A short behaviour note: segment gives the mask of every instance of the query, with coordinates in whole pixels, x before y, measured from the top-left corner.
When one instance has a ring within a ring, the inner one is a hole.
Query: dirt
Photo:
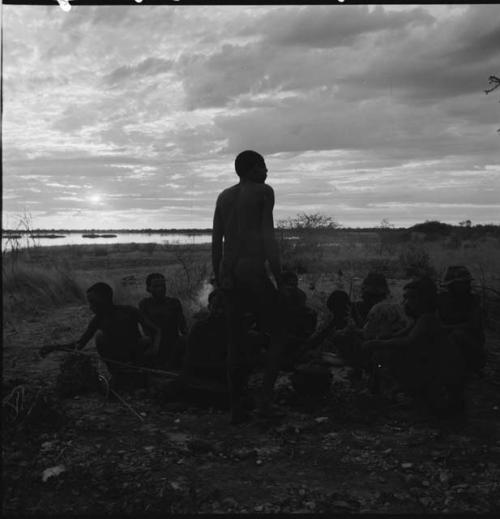
[[[119,394],[128,405],[95,392],[61,400],[54,391],[61,361],[66,353],[54,353],[42,360],[37,353],[41,345],[50,342],[67,342],[80,334],[90,316],[86,306],[73,306],[35,315],[28,320],[9,324],[4,328],[3,426],[3,512],[10,515],[40,512],[48,514],[84,513],[195,512],[412,513],[492,513],[500,511],[500,336],[488,333],[489,362],[483,379],[471,379],[467,391],[467,411],[464,419],[439,421],[401,395],[395,399],[370,395],[363,382],[351,382],[345,368],[335,370],[331,391],[325,399],[311,402],[301,401],[292,390],[287,374],[278,378],[277,401],[286,415],[273,421],[254,420],[241,426],[229,426],[227,411],[184,404],[164,404],[143,391]],[[11,406],[4,405],[9,394]]]

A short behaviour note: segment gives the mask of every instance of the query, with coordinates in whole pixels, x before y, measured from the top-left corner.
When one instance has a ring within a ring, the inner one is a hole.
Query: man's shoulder
[[[254,182],[246,184],[245,188],[252,191],[252,192],[261,194],[265,196],[272,196],[274,195],[274,191],[272,187],[268,184],[264,183],[252,183]]]
[[[178,298],[172,297],[167,296],[165,299],[165,303],[169,306],[177,308],[182,306],[181,302]]]
[[[218,203],[222,202],[226,200],[234,198],[239,190],[239,184],[235,184],[235,185],[229,187],[224,189],[224,190],[219,193],[217,200]]]

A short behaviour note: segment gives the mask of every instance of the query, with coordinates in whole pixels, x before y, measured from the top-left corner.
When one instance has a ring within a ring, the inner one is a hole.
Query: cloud
[[[339,94],[348,99],[371,98],[375,95],[394,95],[410,105],[421,105],[471,93],[482,94],[489,74],[497,68],[498,41],[500,41],[499,12],[496,6],[472,6],[458,15],[440,20],[426,30],[410,32],[403,38],[387,35],[378,43],[373,57],[362,70],[346,74],[339,82],[342,88]]]
[[[138,80],[142,79],[146,76],[154,76],[168,72],[172,69],[173,61],[154,57],[149,57],[134,65],[124,65],[115,69],[108,75],[104,76],[104,80],[112,86],[122,86],[124,81],[134,80]]]
[[[217,192],[237,181],[233,157],[243,149],[253,148],[265,154],[277,199],[276,219],[315,208],[353,223],[388,217],[395,222],[430,218],[460,218],[460,205],[473,221],[489,220],[500,185],[499,172],[490,168],[498,162],[498,98],[484,95],[488,76],[497,71],[498,6],[309,6],[184,6],[111,6],[75,7],[69,15],[56,8],[5,6],[4,91],[4,209],[11,212],[30,206],[45,208],[43,221],[75,217],[75,225],[102,214],[104,223],[116,216],[115,226],[158,226],[153,217],[178,224],[183,218],[210,225]],[[101,214],[87,200],[96,192],[102,196]]]
[[[301,46],[313,48],[330,48],[340,46],[352,45],[363,35],[376,32],[400,29],[404,29],[408,26],[427,25],[433,22],[433,17],[422,8],[415,8],[402,12],[387,12],[381,4],[372,9],[367,6],[348,6],[330,5],[328,6],[309,6],[298,9],[292,8],[277,10],[263,17],[259,24],[259,28],[269,42],[283,46]],[[248,33],[253,29],[246,27],[244,32]]]

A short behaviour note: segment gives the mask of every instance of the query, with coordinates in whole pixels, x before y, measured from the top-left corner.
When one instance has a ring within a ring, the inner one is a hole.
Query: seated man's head
[[[347,319],[349,313],[350,307],[350,300],[348,294],[343,290],[334,290],[330,295],[327,300],[326,304],[328,309],[333,316],[337,319]]]
[[[422,277],[414,280],[404,286],[404,295],[403,293],[404,309],[406,314],[411,317],[416,318],[425,313],[431,313],[435,311],[437,307],[437,292],[436,285],[432,279],[428,277]]]
[[[215,317],[220,317],[224,315],[224,308],[223,291],[219,289],[214,289],[208,296],[208,306],[210,314]]]
[[[86,293],[89,306],[92,312],[96,314],[99,314],[108,309],[113,305],[113,291],[111,287],[107,284],[103,282],[98,282],[88,288]]]
[[[166,281],[164,276],[160,273],[152,273],[147,276],[146,281],[146,289],[152,296],[155,299],[161,300],[161,299],[165,298],[166,292]]]
[[[246,150],[237,155],[235,162],[235,169],[238,176],[242,179],[250,180],[250,181],[258,183],[264,183],[267,177],[267,169],[263,156],[256,152],[251,150]]]
[[[470,294],[472,286],[472,277],[469,270],[464,266],[458,265],[448,267],[441,283],[441,286],[445,288],[450,293],[458,297]]]
[[[361,293],[363,301],[373,306],[375,304],[387,298],[389,291],[387,281],[384,275],[380,273],[371,271],[367,275],[361,284]]]

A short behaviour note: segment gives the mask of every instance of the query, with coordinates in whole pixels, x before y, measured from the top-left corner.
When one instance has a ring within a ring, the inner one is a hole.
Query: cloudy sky
[[[500,223],[500,90],[485,96],[489,75],[500,74],[500,5],[442,6],[437,5],[361,6],[339,5],[299,6],[126,6],[74,7],[67,13],[55,6],[4,6],[3,226],[13,228],[20,214],[31,214],[34,228],[125,228],[210,227],[217,193],[237,181],[233,164],[237,152],[253,148],[265,156],[276,197],[275,220],[303,213],[321,212],[346,226],[378,225],[384,217],[394,224],[406,226],[432,218],[452,223],[468,219],[475,223]]]

